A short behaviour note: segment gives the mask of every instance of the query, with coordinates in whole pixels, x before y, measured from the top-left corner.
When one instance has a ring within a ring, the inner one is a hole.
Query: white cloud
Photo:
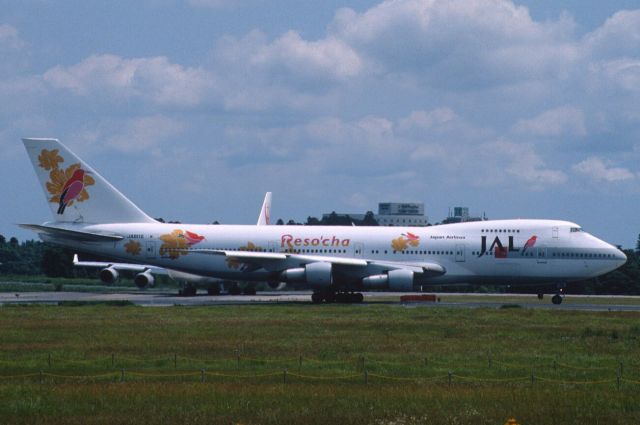
[[[107,138],[106,145],[122,152],[135,152],[150,151],[159,146],[168,140],[172,140],[184,130],[184,124],[175,119],[160,115],[138,117],[127,121],[122,129],[117,133]]]
[[[296,31],[289,31],[271,42],[266,37],[261,31],[253,31],[241,38],[227,37],[219,42],[215,54],[217,59],[223,66],[237,68],[244,75],[256,77],[256,72],[260,73],[258,77],[268,76],[272,82],[278,82],[285,81],[290,82],[319,83],[331,81],[339,81],[356,76],[362,71],[363,65],[362,61],[356,52],[341,40],[334,37],[330,37],[316,41],[305,41]]]
[[[521,134],[537,136],[561,136],[566,134],[580,136],[585,136],[587,133],[585,125],[585,120],[583,112],[578,108],[568,105],[544,111],[535,117],[528,119],[520,119],[513,127],[513,131]]]
[[[592,58],[617,58],[631,56],[637,56],[640,51],[640,10],[624,11],[617,12],[601,26],[592,32],[585,35],[583,42],[584,48]]]
[[[165,57],[125,59],[115,55],[93,55],[79,63],[68,67],[58,66],[50,69],[44,73],[43,80],[55,88],[68,90],[80,96],[103,94],[126,97],[138,97],[147,99],[160,105],[192,106],[201,102],[203,97],[214,83],[214,76],[199,68],[188,68],[172,63]]]
[[[577,173],[588,177],[596,181],[616,182],[619,181],[631,180],[635,178],[635,175],[629,170],[625,168],[615,167],[609,167],[607,161],[601,159],[597,157],[591,157],[583,161],[572,166],[572,170]]]
[[[486,167],[488,171],[483,174],[492,173],[494,174],[487,177],[495,182],[500,182],[504,183],[508,176],[514,177],[521,182],[529,183],[529,188],[536,190],[540,190],[549,185],[558,185],[567,182],[567,176],[564,172],[547,168],[544,160],[537,154],[532,146],[528,144],[516,143],[506,140],[498,140],[481,145],[478,155],[478,159],[483,157],[486,161],[485,165],[493,162],[497,165],[493,167]],[[505,171],[506,175],[502,174],[501,170]]]
[[[493,85],[553,75],[563,75],[566,67],[576,60],[578,53],[570,38],[574,25],[571,19],[563,17],[556,22],[537,22],[532,19],[525,7],[515,5],[509,1],[495,1],[473,0],[462,2],[450,0],[388,0],[362,13],[357,13],[350,9],[339,9],[330,27],[330,34],[344,40],[362,54],[369,56],[383,72],[409,72],[420,76],[422,80],[432,84],[446,84],[456,88],[467,84]]]

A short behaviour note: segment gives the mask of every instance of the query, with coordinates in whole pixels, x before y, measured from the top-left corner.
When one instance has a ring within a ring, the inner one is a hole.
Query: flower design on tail
[[[38,157],[40,167],[49,172],[49,180],[46,184],[46,188],[50,195],[49,202],[58,204],[57,214],[64,214],[66,208],[74,204],[74,202],[83,202],[89,199],[90,197],[87,187],[95,184],[95,180],[89,174],[86,170],[82,169],[80,163],[75,163],[70,165],[66,168],[60,168],[60,164],[64,164],[64,158],[60,156],[57,149],[51,150],[43,149]]]

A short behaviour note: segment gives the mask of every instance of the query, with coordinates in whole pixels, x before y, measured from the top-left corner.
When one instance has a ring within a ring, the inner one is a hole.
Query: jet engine
[[[323,262],[318,262],[314,263],[311,263],[299,268],[294,268],[283,271],[280,275],[281,280],[285,282],[300,282],[309,284],[312,288],[322,288],[331,286],[333,282],[332,275],[332,267],[331,263]]]
[[[362,283],[365,288],[374,289],[385,289],[387,288],[393,291],[404,292],[408,292],[413,290],[414,273],[409,270],[397,269],[399,270],[392,270],[385,274],[373,275],[362,279]]]
[[[120,276],[118,271],[115,268],[111,267],[107,267],[109,268],[102,269],[99,273],[99,277],[102,282],[110,285],[116,283],[119,279]]]
[[[137,274],[134,279],[134,282],[138,288],[143,289],[154,286],[155,282],[154,276],[147,270],[145,272]]]

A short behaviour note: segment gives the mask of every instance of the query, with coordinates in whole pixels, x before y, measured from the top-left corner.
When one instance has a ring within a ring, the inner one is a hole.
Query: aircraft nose
[[[619,266],[620,266],[624,265],[627,261],[627,257],[625,253],[618,249],[616,249],[615,258],[615,259],[619,261]]]

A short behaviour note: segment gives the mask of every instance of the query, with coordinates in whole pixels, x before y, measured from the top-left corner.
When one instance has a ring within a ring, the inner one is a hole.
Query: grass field
[[[0,423],[253,423],[502,424],[511,416],[521,424],[621,424],[640,423],[640,315],[636,313],[555,311],[515,309],[405,308],[398,305],[293,305],[143,308],[131,306],[0,306]]]

